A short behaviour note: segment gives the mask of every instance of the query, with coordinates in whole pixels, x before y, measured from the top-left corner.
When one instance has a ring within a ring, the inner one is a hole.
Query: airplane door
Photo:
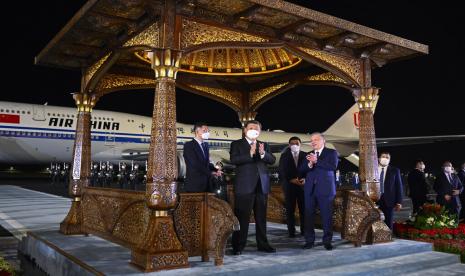
[[[38,121],[44,121],[46,120],[45,115],[45,110],[44,106],[38,106],[34,105],[33,108],[33,120]]]
[[[114,133],[108,133],[105,137],[105,146],[114,147],[115,145],[115,138]]]

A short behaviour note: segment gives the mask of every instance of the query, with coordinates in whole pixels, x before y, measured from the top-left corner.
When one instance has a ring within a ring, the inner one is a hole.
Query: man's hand
[[[305,182],[305,178],[300,178],[302,179],[299,179],[300,186],[304,186]]]
[[[453,194],[451,194],[455,196],[460,194],[460,190],[453,190]]]
[[[260,155],[264,155],[265,153],[264,143],[259,143],[259,153]]]
[[[402,205],[400,204],[396,204],[395,209],[395,211],[400,211],[402,207]]]
[[[212,173],[214,176],[221,177],[223,173],[221,170],[219,170],[217,171]]]
[[[446,201],[450,201],[451,197],[450,195],[445,195],[444,197]]]
[[[255,156],[256,148],[256,143],[252,143],[251,145],[250,152],[251,157],[253,157],[254,154]]]
[[[313,164],[316,164],[317,160],[317,158],[315,154],[313,153],[311,153],[306,156],[306,157],[309,162]]]
[[[299,178],[293,178],[295,179],[291,179],[290,182],[291,183],[295,185],[300,185],[300,183],[298,179]]]

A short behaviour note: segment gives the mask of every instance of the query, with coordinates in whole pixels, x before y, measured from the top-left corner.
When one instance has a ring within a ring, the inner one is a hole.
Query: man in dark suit
[[[296,202],[298,206],[300,217],[300,225],[301,235],[304,235],[304,195],[303,188],[305,179],[299,177],[298,168],[305,160],[306,154],[300,150],[301,142],[300,137],[291,137],[289,140],[289,145],[288,147],[281,156],[279,162],[279,177],[282,182],[283,191],[285,196],[286,216],[289,237],[295,237],[295,214]]]
[[[417,160],[415,169],[411,171],[408,175],[409,195],[412,201],[413,207],[413,212],[414,214],[418,213],[419,209],[423,204],[427,202],[427,196],[428,190],[424,171],[425,167],[425,163],[421,160]]]
[[[457,174],[462,184],[462,186],[465,186],[465,162],[463,162],[460,170]],[[465,206],[465,192],[463,192],[460,194],[461,204],[463,206]],[[460,218],[461,220],[465,220],[465,208],[462,208],[461,211]]]
[[[401,175],[399,169],[395,167],[390,165],[390,153],[386,152],[382,152],[379,157],[380,187],[380,193],[381,195],[378,204],[385,217],[385,223],[391,230],[393,226],[393,210],[399,211],[401,210],[403,197],[403,185]]]
[[[459,215],[461,208],[460,195],[463,190],[463,186],[458,176],[452,173],[452,166],[451,162],[447,161],[443,163],[442,172],[438,174],[434,184],[434,189],[437,193],[437,203],[443,206],[448,210],[450,214]]]
[[[246,244],[251,210],[253,209],[255,218],[256,238],[258,250],[270,253],[277,252],[268,242],[266,234],[266,223],[267,201],[268,195],[270,191],[270,179],[267,165],[271,165],[276,161],[275,156],[271,153],[267,144],[257,140],[261,130],[261,125],[258,121],[252,120],[245,123],[244,128],[245,137],[231,143],[230,154],[230,162],[236,166],[235,171],[235,180],[234,193],[235,197],[234,212],[240,223],[240,230],[233,233],[232,241],[233,251],[235,255],[241,254]]]
[[[210,192],[209,184],[211,175],[221,175],[221,171],[217,170],[212,163],[210,163],[209,149],[208,144],[204,141],[209,139],[209,131],[208,126],[204,123],[196,123],[194,126],[194,138],[190,141],[184,144],[183,154],[186,164],[186,177],[185,192]]]
[[[308,249],[314,247],[315,236],[314,225],[314,220],[315,210],[318,204],[324,231],[323,238],[324,247],[328,250],[332,250],[332,226],[333,204],[334,198],[336,194],[335,177],[335,173],[338,163],[338,154],[335,150],[325,147],[325,139],[321,133],[313,133],[311,136],[311,145],[313,149],[306,157],[306,160],[300,165],[299,170],[302,176],[306,177],[304,186],[305,204],[305,238],[306,242],[303,248]]]

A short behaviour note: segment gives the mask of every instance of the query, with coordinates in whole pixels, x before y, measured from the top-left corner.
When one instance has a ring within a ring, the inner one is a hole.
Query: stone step
[[[427,269],[406,274],[404,275],[417,276],[432,275],[436,275],[440,274],[441,276],[458,275],[465,275],[465,264],[460,263],[458,264],[453,264],[445,266]]]
[[[298,255],[286,256],[281,255],[274,258],[269,258],[257,260],[261,266],[251,266],[246,269],[230,269],[227,271],[210,271],[217,275],[224,275],[232,273],[242,275],[277,275],[293,273],[302,273],[305,271],[312,271],[322,269],[332,269],[336,267],[349,266],[353,264],[365,263],[377,260],[384,260],[396,257],[403,258],[408,255],[413,254],[432,253],[432,247],[430,243],[414,242],[406,240],[397,240],[392,243],[377,244],[370,246],[364,246],[356,248],[349,244],[338,246],[332,251],[326,251],[321,245],[309,250],[302,250]],[[247,253],[238,257],[243,258],[247,258]],[[267,255],[268,258],[273,255]]]
[[[435,269],[437,274],[443,275],[442,268],[458,264],[459,260],[457,255],[431,251],[433,252],[425,252],[407,255],[408,256],[400,256],[369,261],[347,265],[342,265],[334,267],[309,271],[307,272],[292,273],[286,274],[295,276],[300,275],[381,275],[404,275],[405,273],[416,272],[427,269]]]

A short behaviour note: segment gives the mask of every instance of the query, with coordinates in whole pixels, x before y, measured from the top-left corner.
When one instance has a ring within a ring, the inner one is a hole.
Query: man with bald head
[[[321,133],[315,132],[310,137],[313,150],[306,156],[306,160],[300,165],[299,170],[301,176],[305,177],[304,192],[305,212],[305,238],[306,242],[303,248],[308,249],[313,248],[315,239],[314,222],[315,207],[319,207],[324,234],[323,237],[323,243],[326,250],[332,250],[332,225],[333,203],[336,194],[335,173],[338,163],[338,154],[335,150],[325,147],[325,141],[324,137]]]

